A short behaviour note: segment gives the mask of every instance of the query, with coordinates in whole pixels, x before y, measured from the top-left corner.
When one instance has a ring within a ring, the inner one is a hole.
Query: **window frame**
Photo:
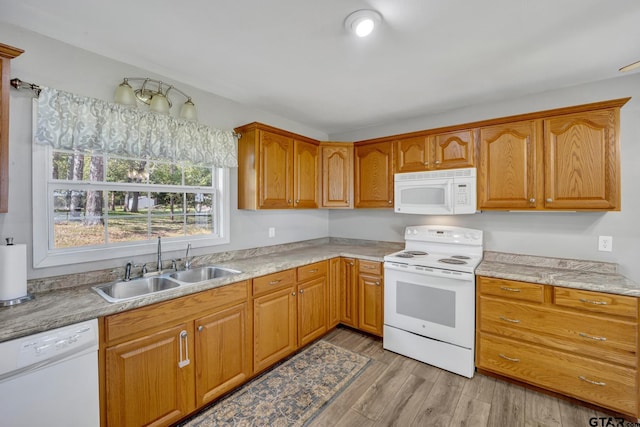
[[[157,253],[157,240],[153,239],[149,240],[84,247],[53,249],[50,245],[53,234],[53,193],[49,193],[52,150],[52,146],[33,144],[32,160],[33,246],[33,268],[53,267],[71,264],[137,257]],[[204,235],[163,238],[163,252],[185,250],[189,242],[193,248],[221,245],[230,243],[230,176],[228,168],[216,168],[217,176],[214,183],[215,195],[213,203],[217,210],[214,216],[218,221],[217,227],[218,235]],[[152,184],[146,184],[150,192],[175,190],[175,187]],[[127,188],[125,183],[105,183],[113,189]],[[88,184],[79,183],[72,186],[89,188]],[[45,210],[36,207],[45,205]]]

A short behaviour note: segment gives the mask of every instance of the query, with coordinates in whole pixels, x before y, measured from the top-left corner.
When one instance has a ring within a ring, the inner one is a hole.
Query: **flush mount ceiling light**
[[[624,72],[631,71],[635,69],[640,68],[640,61],[636,61],[636,62],[630,64],[623,67],[619,69],[619,71]]]
[[[182,106],[180,112],[180,117],[189,120],[197,121],[197,114],[195,106],[190,96],[175,87],[171,85],[166,85],[162,82],[151,78],[134,78],[126,77],[121,84],[117,87],[114,98],[115,102],[125,105],[136,106],[138,101],[148,105],[150,110],[156,112],[164,114],[168,114],[172,105],[169,95],[170,92],[176,92],[187,98]],[[138,81],[142,82],[140,88],[134,90],[129,83],[131,81]]]
[[[350,14],[345,21],[345,26],[347,30],[353,32],[359,37],[365,37],[371,34],[374,30],[382,21],[382,16],[377,11],[371,10],[359,10]]]

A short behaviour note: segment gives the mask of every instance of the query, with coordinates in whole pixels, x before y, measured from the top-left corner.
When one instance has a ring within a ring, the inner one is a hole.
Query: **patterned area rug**
[[[234,426],[262,426],[279,427],[302,426],[314,418],[323,408],[343,391],[364,369],[371,360],[366,357],[352,352],[324,341],[318,341],[303,351],[263,374],[180,425],[187,427]]]

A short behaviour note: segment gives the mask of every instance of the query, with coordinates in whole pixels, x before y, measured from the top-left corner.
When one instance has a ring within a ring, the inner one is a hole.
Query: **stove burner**
[[[405,254],[413,255],[418,256],[424,255],[428,255],[428,253],[423,251],[411,250],[409,251],[404,251]]]
[[[409,253],[399,253],[394,256],[401,258],[413,258],[413,255]]]
[[[459,259],[450,258],[447,258],[443,259],[439,259],[438,262],[449,264],[457,264],[455,265],[467,264],[467,262]]]
[[[470,258],[469,256],[459,255],[454,255],[450,257],[452,258],[462,260],[469,260]]]

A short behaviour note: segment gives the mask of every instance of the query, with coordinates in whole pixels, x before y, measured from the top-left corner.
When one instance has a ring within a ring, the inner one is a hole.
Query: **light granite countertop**
[[[90,287],[101,282],[65,287],[59,287],[44,290],[43,279],[30,286],[30,292],[34,291],[35,299],[19,305],[0,308],[0,342],[131,309],[151,304],[288,269],[341,256],[378,261],[383,261],[384,255],[400,250],[404,247],[404,243],[398,243],[367,241],[352,241],[344,239],[320,239],[320,243],[282,245],[276,248],[263,248],[197,257],[194,261],[194,267],[213,264],[242,271],[239,274],[176,288],[147,296],[117,303],[109,303],[93,291]],[[51,278],[47,283],[64,283],[64,277]],[[97,273],[90,272],[83,275],[90,277],[108,277]],[[76,283],[87,277],[70,277],[68,281]],[[116,277],[122,277],[118,270]]]
[[[615,294],[640,297],[640,285],[617,273],[617,264],[604,262],[544,257],[485,251],[483,260],[475,271],[476,275],[490,277],[543,284]]]

